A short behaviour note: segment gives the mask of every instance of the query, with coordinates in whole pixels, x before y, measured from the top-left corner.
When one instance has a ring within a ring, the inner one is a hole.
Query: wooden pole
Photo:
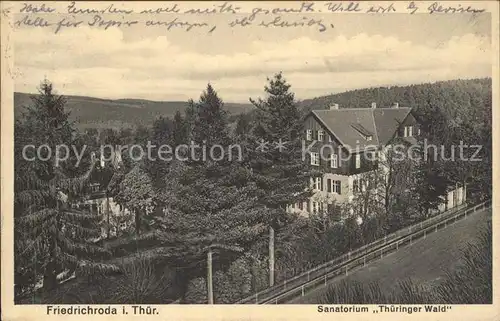
[[[109,196],[106,192],[106,203],[107,221],[107,238],[109,241],[110,237],[110,227],[111,229],[110,222],[110,211],[109,200]]]
[[[211,247],[209,247],[207,255],[207,282],[208,300],[208,304],[213,304],[214,302],[213,298],[213,294],[212,265],[212,251]]]
[[[274,285],[274,270],[275,272],[274,266],[275,262],[274,253],[274,229],[270,225],[269,232],[269,285],[270,287]]]

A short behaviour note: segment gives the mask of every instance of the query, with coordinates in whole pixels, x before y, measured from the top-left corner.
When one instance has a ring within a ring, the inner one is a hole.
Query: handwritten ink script
[[[14,27],[47,28],[57,34],[66,29],[72,29],[85,26],[99,29],[143,27],[152,28],[162,28],[166,31],[180,30],[188,32],[194,30],[201,30],[211,33],[221,28],[242,28],[249,27],[268,28],[309,29],[319,32],[327,32],[334,29],[335,16],[330,13],[386,14],[391,13],[414,14],[418,13],[437,14],[478,14],[486,10],[478,7],[455,5],[450,5],[445,2],[436,2],[423,6],[412,1],[379,4],[375,2],[337,2],[308,2],[278,3],[273,6],[267,6],[248,8],[241,8],[247,3],[235,2],[226,2],[219,4],[203,3],[196,8],[186,7],[186,3],[169,3],[169,5],[137,8],[127,7],[127,3],[114,4],[84,3],[70,2],[56,8],[44,3],[22,3],[18,12],[15,12]]]

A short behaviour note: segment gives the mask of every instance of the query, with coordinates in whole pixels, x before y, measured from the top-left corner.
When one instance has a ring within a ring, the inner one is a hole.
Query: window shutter
[[[332,181],[331,179],[327,179],[327,192],[331,193],[332,191]]]

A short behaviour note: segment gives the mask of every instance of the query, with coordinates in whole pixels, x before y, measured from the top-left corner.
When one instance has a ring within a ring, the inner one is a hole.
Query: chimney
[[[371,104],[371,108],[374,109],[376,108],[376,102],[372,102]]]
[[[394,102],[392,108],[399,108],[399,103],[395,102],[395,104]]]
[[[339,104],[335,103],[332,103],[329,108],[331,110],[338,110],[339,108]]]

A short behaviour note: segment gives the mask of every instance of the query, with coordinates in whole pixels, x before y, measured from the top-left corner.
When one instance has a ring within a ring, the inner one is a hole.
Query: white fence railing
[[[383,257],[384,254],[398,250],[401,247],[411,243],[415,240],[435,231],[442,227],[447,225],[451,220],[455,221],[479,210],[483,210],[490,206],[490,201],[487,201],[468,208],[461,206],[439,214],[419,223],[406,227],[368,244],[296,276],[292,278],[285,280],[274,286],[261,291],[236,303],[240,304],[251,303],[257,304],[286,302],[294,297],[302,296],[321,285],[326,285],[328,281],[337,276],[342,274],[346,274],[351,270],[379,258]]]

